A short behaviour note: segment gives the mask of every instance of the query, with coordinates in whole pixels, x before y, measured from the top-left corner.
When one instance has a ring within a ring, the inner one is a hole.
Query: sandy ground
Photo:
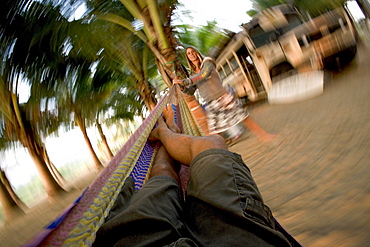
[[[55,200],[49,201],[48,199],[44,199],[26,210],[26,215],[13,220],[10,222],[0,227],[0,247],[14,247],[24,245],[40,232],[41,232],[43,228],[51,223],[55,219],[70,205],[71,205],[94,180],[99,175],[95,171],[91,171],[84,176],[76,180],[69,183],[65,187],[69,192],[60,197]]]
[[[269,144],[262,143],[249,133],[245,133],[240,141],[231,147],[232,151],[242,154],[243,159],[250,168],[264,198],[266,203],[271,209],[278,221],[304,246],[346,246],[351,247],[369,246],[370,240],[370,168],[370,55],[369,46],[359,48],[358,55],[351,65],[339,73],[332,75],[332,79],[325,84],[324,94],[316,98],[307,101],[286,105],[277,105],[261,104],[251,110],[251,116],[267,130],[278,134],[277,140]]]
[[[267,130],[279,135],[273,143],[263,143],[247,131],[243,135],[230,149],[242,155],[246,163],[250,168],[264,198],[266,203],[272,210],[276,219],[304,246],[344,246],[353,247],[368,246],[370,242],[370,193],[370,171],[369,167],[370,157],[370,50],[369,45],[360,47],[357,57],[349,66],[339,73],[333,74],[331,80],[326,81],[324,94],[311,100],[287,105],[271,105],[265,102],[257,105],[250,109],[251,116]],[[39,232],[79,196],[82,192],[98,175],[93,172],[68,185],[75,189],[54,202],[45,200],[27,210],[27,215],[14,220],[9,224],[0,227],[0,246],[10,247],[23,245]]]

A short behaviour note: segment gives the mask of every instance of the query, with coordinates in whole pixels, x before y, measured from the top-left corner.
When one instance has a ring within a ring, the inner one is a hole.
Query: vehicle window
[[[292,14],[287,14],[286,17],[288,21],[289,25],[284,27],[280,29],[279,28],[280,34],[281,35],[282,35],[299,26],[303,23],[299,17],[298,15]]]
[[[272,35],[276,33],[276,31],[272,30],[274,31],[265,32],[259,25],[258,27],[251,30],[250,30],[249,34],[256,48],[258,48],[269,43],[271,43],[270,39]]]
[[[238,67],[239,69],[239,65],[236,58],[234,57],[230,60],[230,64],[233,71],[235,71]]]
[[[232,72],[230,67],[228,63],[224,64],[223,68],[224,66],[224,72],[225,70],[226,77],[230,75],[231,73]]]
[[[227,77],[226,76],[222,68],[221,67],[218,71],[219,74],[221,79],[223,80]]]

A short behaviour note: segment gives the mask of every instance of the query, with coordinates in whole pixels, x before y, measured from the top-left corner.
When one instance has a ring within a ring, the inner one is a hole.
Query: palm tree
[[[136,81],[132,74],[124,74],[124,71],[129,72],[126,70],[118,68],[114,73],[110,70],[106,70],[106,66],[99,62],[92,82],[93,91],[105,91],[109,92],[109,97],[105,97],[104,100],[97,99],[101,102],[97,107],[95,123],[101,138],[102,143],[110,158],[113,158],[113,154],[109,146],[106,138],[103,132],[102,124],[108,125],[115,124],[121,120],[127,120],[131,121],[135,118],[133,117],[142,115],[144,108],[143,100],[140,99],[141,96],[136,88]]]
[[[176,35],[178,40],[181,45],[185,47],[189,46],[193,46],[197,48],[202,54],[210,56],[220,48],[222,48],[222,44],[230,39],[230,36],[235,34],[231,31],[219,28],[216,21],[212,21],[207,23],[207,25],[198,27],[197,28],[187,25],[180,25],[176,27]]]
[[[24,205],[15,193],[11,187],[6,175],[4,171],[0,168],[0,202],[1,202],[5,220],[5,222],[9,221],[14,218],[24,214],[24,212],[21,206],[25,206]]]
[[[93,20],[87,24],[83,21],[74,21],[69,24],[68,29],[69,38],[66,45],[70,49],[66,52],[68,56],[67,63],[68,72],[66,77],[62,79],[60,92],[62,92],[58,98],[58,105],[64,106],[65,116],[71,111],[74,115],[74,121],[80,128],[91,153],[96,168],[101,169],[101,163],[94,152],[85,128],[95,122],[106,150],[111,157],[112,154],[103,135],[98,118],[101,108],[112,92],[126,85],[127,78],[131,78],[137,82],[132,84],[127,90],[135,90],[140,95],[149,110],[153,109],[156,103],[151,85],[149,82],[155,71],[155,65],[151,65],[149,60],[154,58],[148,52],[146,46],[131,33],[125,33],[123,29],[117,30],[117,26],[112,26],[110,23]],[[55,32],[63,32],[65,31],[56,29]],[[106,32],[107,28],[111,32]]]
[[[167,86],[172,86],[172,79],[177,77],[182,78],[187,77],[186,72],[179,58],[177,51],[178,44],[173,34],[173,28],[171,24],[171,18],[178,1],[173,1],[167,0],[158,2],[153,0],[141,1],[132,1],[134,0],[121,1],[122,6],[115,2],[107,1],[103,3],[97,0],[88,0],[87,5],[93,18],[95,18],[119,25],[134,34],[144,42],[149,48],[156,58],[156,63],[160,73]],[[195,116],[198,116],[198,121],[206,134],[208,131],[205,114],[194,96],[190,96],[184,95]]]
[[[98,130],[103,144],[110,158],[113,158],[113,154],[109,146],[101,126],[103,124],[107,126],[115,125],[119,125],[121,121],[133,121],[135,116],[142,116],[145,107],[137,91],[126,87],[119,90],[113,90],[109,98],[106,100],[97,113],[96,122],[96,126]]]
[[[13,83],[6,83],[1,75],[0,77],[0,95],[1,99],[0,106],[1,117],[4,124],[2,131],[8,141],[20,141],[23,146],[27,148],[42,178],[45,189],[50,196],[60,192],[64,191],[57,182],[49,168],[53,166],[49,159],[44,145],[37,131],[39,124],[34,119],[28,118],[27,113],[32,111],[28,104],[19,105],[19,100],[14,92],[12,92],[4,89]]]
[[[97,170],[104,168],[102,164],[93,148],[91,141],[87,133],[87,127],[91,125],[94,118],[95,103],[91,93],[91,88],[89,84],[91,83],[91,75],[92,73],[90,69],[91,63],[82,59],[75,59],[69,58],[68,72],[67,72],[63,82],[59,86],[57,98],[58,111],[60,115],[64,115],[65,117],[72,116],[74,123],[78,126],[82,133],[88,148],[94,165]]]
[[[40,101],[34,100],[24,103],[20,103],[18,97],[18,86],[21,80],[27,83],[43,83],[53,78],[60,73],[63,73],[58,65],[61,57],[51,49],[46,49],[50,44],[52,37],[52,28],[46,24],[54,22],[63,23],[63,18],[57,9],[50,5],[47,6],[37,2],[29,3],[25,1],[7,1],[4,10],[8,19],[1,19],[1,48],[2,60],[0,74],[0,118],[3,123],[1,127],[3,135],[8,141],[13,142],[19,141],[23,146],[27,148],[41,176],[46,192],[51,196],[63,192],[63,188],[58,183],[56,178],[60,177],[48,156],[40,134],[52,131],[53,126],[43,123],[48,123],[57,116],[51,112],[47,112],[47,116],[53,116],[49,120],[42,122],[40,112]]]
[[[155,58],[143,41],[134,34],[123,28],[106,22],[96,21],[110,30],[100,41],[104,50],[104,55],[112,61],[122,66],[123,70],[128,70],[131,77],[134,82],[132,86],[136,89],[147,108],[150,112],[154,108],[157,102],[154,88],[150,82],[152,78],[156,78],[158,75]]]

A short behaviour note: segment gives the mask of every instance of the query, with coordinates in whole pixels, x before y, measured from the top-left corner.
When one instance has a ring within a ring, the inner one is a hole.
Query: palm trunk
[[[6,222],[8,222],[17,217],[25,214],[23,210],[22,209],[12,197],[2,179],[0,179],[0,201],[2,205],[5,221]]]
[[[103,167],[102,163],[101,163],[96,154],[93,148],[90,140],[87,134],[87,132],[85,124],[83,119],[82,116],[75,112],[75,120],[80,129],[81,130],[84,137],[86,143],[90,152],[91,156],[93,160],[94,165],[96,169],[97,170],[101,170]]]
[[[27,207],[23,202],[18,196],[13,189],[9,181],[5,172],[0,168],[0,177],[6,188],[9,193],[15,202],[22,208],[27,208]]]
[[[58,184],[58,182],[54,178],[51,172],[48,167],[48,159],[45,159],[44,153],[45,148],[38,139],[38,134],[34,132],[34,128],[32,127],[31,123],[26,120],[20,113],[17,121],[23,128],[18,128],[14,127],[13,131],[16,131],[16,135],[18,136],[18,139],[22,144],[28,151],[35,164],[40,176],[45,190],[49,197],[53,197],[66,191]]]
[[[100,123],[99,122],[97,118],[96,121],[96,125],[104,146],[110,159],[112,159],[114,156],[109,146],[107,141],[106,136],[105,136]]]
[[[156,105],[157,104],[157,100],[156,100],[152,91],[151,86],[148,81],[144,80],[137,82],[137,88],[141,98],[144,102],[149,111],[152,111]]]
[[[173,8],[160,9],[157,2],[153,0],[145,2],[138,3],[135,1],[120,1],[125,7],[134,17],[143,21],[143,31],[135,32],[146,43],[157,59],[157,67],[165,82],[169,87],[172,86],[172,79],[177,78],[187,78],[186,73],[178,58],[176,48],[178,45],[172,33],[173,29],[170,24]],[[205,134],[208,134],[208,126],[206,122],[205,112],[198,102],[195,97],[188,97],[184,96],[198,122]],[[119,22],[115,19],[111,17],[111,21],[117,23],[130,30],[130,26],[125,22]],[[151,110],[151,105],[147,107]]]
[[[52,162],[51,161],[48,155],[46,148],[43,145],[43,157],[47,165],[49,170],[56,181],[60,184],[64,184],[65,182],[64,178],[63,177]]]
[[[26,146],[30,154],[31,158],[32,158],[39,173],[45,190],[48,195],[48,196],[53,197],[66,191],[57,183],[57,182],[54,178],[48,167],[48,166],[41,153],[42,153],[42,147],[35,143],[34,144],[32,149],[30,146]]]

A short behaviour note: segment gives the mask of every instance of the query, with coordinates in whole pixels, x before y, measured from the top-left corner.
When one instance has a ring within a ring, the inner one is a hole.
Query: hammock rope
[[[196,122],[183,98],[178,86],[173,86],[165,96],[159,101],[154,109],[101,173],[97,178],[67,210],[29,243],[25,246],[89,246],[94,242],[96,232],[103,223],[114,203],[126,179],[130,176],[134,178],[135,182],[135,188],[140,189],[147,179],[154,157],[159,146],[152,147],[147,141],[150,134],[163,110],[166,105],[171,105],[175,109],[176,121],[188,133],[201,133],[198,125],[190,126],[187,124]],[[192,120],[183,122],[186,118],[190,118]]]
[[[117,197],[126,181],[129,176],[133,177],[135,182],[135,188],[140,190],[148,178],[149,172],[156,153],[159,147],[159,143],[154,147],[149,144],[147,140],[159,117],[167,105],[171,105],[175,113],[174,119],[184,134],[196,136],[205,136],[184,98],[178,85],[174,85],[169,91],[157,104],[155,108],[118,152],[97,178],[80,196],[74,203],[70,206],[55,220],[38,235],[26,245],[26,247],[41,246],[91,246],[95,239],[96,233],[105,220],[114,204]],[[189,167],[182,165],[180,171],[181,186],[184,192],[190,174]],[[286,234],[291,237],[287,232]]]

